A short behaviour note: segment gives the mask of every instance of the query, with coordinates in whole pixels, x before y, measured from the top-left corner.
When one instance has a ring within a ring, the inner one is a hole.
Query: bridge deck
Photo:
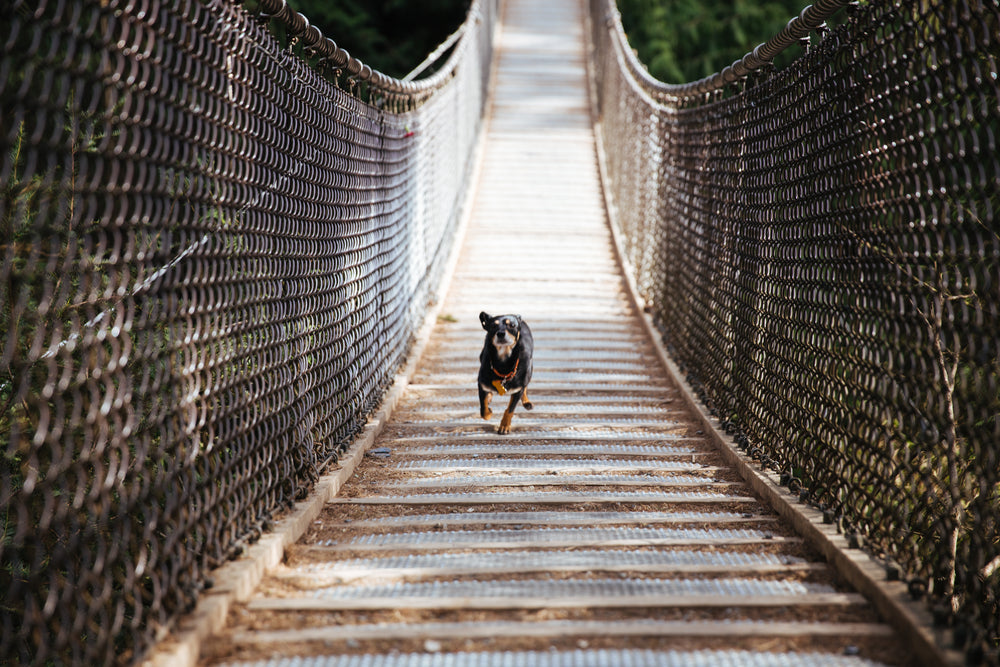
[[[495,93],[473,212],[448,295],[412,381],[382,435],[348,483],[252,599],[231,613],[226,634],[210,646],[205,665],[315,655],[317,665],[483,665],[755,664],[842,665],[907,662],[899,642],[860,596],[836,584],[833,573],[725,465],[678,398],[628,298],[606,222],[587,96],[582,8],[577,0],[509,0],[505,7]],[[502,437],[478,418],[474,382],[483,336],[478,311],[520,313],[532,326],[536,342],[533,412],[518,411],[511,436]]]

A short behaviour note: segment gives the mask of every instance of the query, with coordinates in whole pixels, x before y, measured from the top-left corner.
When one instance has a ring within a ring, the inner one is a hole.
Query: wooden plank
[[[892,629],[888,625],[867,623],[745,622],[727,622],[639,621],[564,621],[440,623],[407,624],[333,625],[285,630],[235,632],[234,639],[235,644],[319,642],[344,640],[473,639],[499,637],[509,638],[524,637],[543,638],[556,637],[637,636],[678,638],[689,637],[737,637],[741,638],[802,637],[819,637],[874,638],[893,636]]]
[[[865,598],[857,594],[835,593],[817,593],[802,595],[745,595],[736,597],[729,595],[699,595],[677,596],[651,595],[610,596],[592,595],[553,597],[514,596],[501,598],[493,597],[370,597],[351,599],[313,598],[258,598],[247,603],[250,610],[291,611],[369,611],[389,609],[430,610],[451,610],[474,609],[486,610],[600,608],[635,608],[654,609],[659,607],[680,608],[772,608],[806,606],[849,606],[865,604]]]

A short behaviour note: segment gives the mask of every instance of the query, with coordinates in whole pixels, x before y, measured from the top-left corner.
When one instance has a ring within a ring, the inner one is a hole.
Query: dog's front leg
[[[490,408],[490,404],[493,393],[485,391],[480,385],[479,390],[480,413],[483,420],[488,420],[492,417],[492,412]]]
[[[503,415],[497,432],[504,435],[509,434],[511,427],[511,423],[516,406],[521,397],[521,392],[516,392],[511,397],[508,406]]]
[[[526,389],[524,389],[520,392],[521,398],[521,402],[526,410],[533,410],[533,405],[528,397]]]

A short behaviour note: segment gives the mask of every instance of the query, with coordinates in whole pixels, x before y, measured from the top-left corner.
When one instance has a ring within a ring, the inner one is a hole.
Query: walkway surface
[[[354,475],[278,570],[268,575],[254,598],[231,613],[226,634],[209,645],[202,664],[491,666],[732,665],[851,665],[907,662],[897,640],[859,595],[838,585],[831,570],[812,556],[809,547],[756,500],[686,413],[632,307],[616,261],[603,205],[587,96],[582,6],[577,0],[508,0],[502,25],[498,79],[472,218],[446,301],[420,364],[391,421]],[[519,313],[533,328],[536,347],[531,413],[519,408],[509,436],[495,434],[503,399],[496,397],[492,424],[479,420],[475,380],[484,335],[477,315]],[[285,663],[282,656],[312,656]]]

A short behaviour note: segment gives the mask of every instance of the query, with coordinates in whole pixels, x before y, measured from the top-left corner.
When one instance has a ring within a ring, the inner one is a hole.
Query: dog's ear
[[[489,330],[489,326],[493,318],[485,312],[481,312],[479,316],[482,326],[485,330]]]

